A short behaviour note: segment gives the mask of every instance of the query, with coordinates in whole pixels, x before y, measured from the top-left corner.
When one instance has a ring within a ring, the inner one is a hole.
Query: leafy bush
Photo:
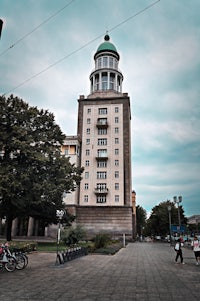
[[[103,248],[107,245],[110,240],[110,236],[108,234],[100,233],[96,235],[94,239],[95,247],[96,249]]]
[[[11,251],[15,249],[19,249],[24,252],[31,252],[37,250],[37,244],[38,246],[37,242],[31,241],[33,242],[19,241],[12,241],[14,242],[9,242],[9,247]],[[4,243],[6,242],[1,242]]]
[[[113,255],[117,253],[122,247],[122,243],[112,243],[106,246],[106,247],[94,250],[94,253],[102,254],[107,255]]]
[[[80,226],[76,226],[78,227],[70,227],[67,229],[61,232],[61,240],[68,246],[76,244],[80,241],[83,240],[86,234],[84,229]]]

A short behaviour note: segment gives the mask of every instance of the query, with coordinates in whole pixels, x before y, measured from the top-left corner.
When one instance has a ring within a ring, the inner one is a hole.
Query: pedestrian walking
[[[174,248],[176,252],[175,263],[178,263],[179,256],[180,258],[181,264],[185,264],[183,261],[183,257],[182,250],[183,244],[181,239],[179,238],[176,243]]]
[[[193,249],[196,261],[196,265],[199,265],[200,263],[200,242],[197,237],[198,236],[194,236],[194,239],[191,243],[192,249]]]

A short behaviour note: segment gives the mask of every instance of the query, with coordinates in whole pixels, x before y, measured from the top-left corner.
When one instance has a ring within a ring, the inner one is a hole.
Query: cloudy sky
[[[0,43],[0,94],[13,94],[28,102],[33,106],[50,110],[54,115],[63,132],[68,135],[76,135],[77,125],[77,111],[79,94],[87,96],[90,92],[89,74],[94,68],[93,57],[107,30],[120,55],[120,62],[119,67],[124,76],[123,91],[129,94],[131,103],[132,121],[132,184],[137,196],[137,204],[141,206],[149,213],[153,207],[163,201],[172,200],[174,196],[181,195],[183,199],[182,203],[186,216],[200,213],[200,0],[195,0],[55,0],[0,0],[0,17],[4,22]]]

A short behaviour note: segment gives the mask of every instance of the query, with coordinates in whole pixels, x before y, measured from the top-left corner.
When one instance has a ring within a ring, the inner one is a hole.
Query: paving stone
[[[95,301],[156,301],[173,301],[186,300],[195,301],[199,300],[200,292],[200,266],[196,266],[193,252],[188,248],[183,249],[185,265],[179,264],[174,264],[175,253],[173,248],[167,243],[142,243],[138,242],[129,244],[126,248],[121,249],[117,254],[112,256],[100,255],[92,255],[84,256],[68,262],[60,266],[56,265],[56,254],[50,253],[35,253],[29,254],[29,264],[24,270],[11,272],[0,270],[0,299],[6,301]]]

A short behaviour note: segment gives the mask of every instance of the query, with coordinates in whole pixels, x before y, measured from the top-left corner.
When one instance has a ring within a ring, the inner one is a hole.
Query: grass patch
[[[57,243],[55,242],[38,242],[37,249],[37,251],[42,252],[56,252],[57,250]],[[66,249],[66,245],[65,244],[61,242],[58,246],[58,250],[61,251]]]
[[[34,241],[10,241],[9,244],[10,249],[20,249],[23,251],[28,252],[28,253],[33,251],[44,252],[57,252],[57,248],[58,246],[58,251],[63,251],[67,249],[68,248],[64,242],[60,241],[60,243],[57,247],[57,242],[48,242],[42,241],[44,242],[38,241],[40,242]],[[123,246],[121,242],[117,241],[111,241],[107,242],[104,246],[100,247],[95,246],[95,242],[93,241],[85,241],[83,242],[79,241],[81,242],[77,244],[70,247],[72,247],[79,246],[87,248],[88,252],[88,253],[92,253],[108,255],[113,255],[119,251]],[[4,241],[0,241],[0,244],[6,242]]]

